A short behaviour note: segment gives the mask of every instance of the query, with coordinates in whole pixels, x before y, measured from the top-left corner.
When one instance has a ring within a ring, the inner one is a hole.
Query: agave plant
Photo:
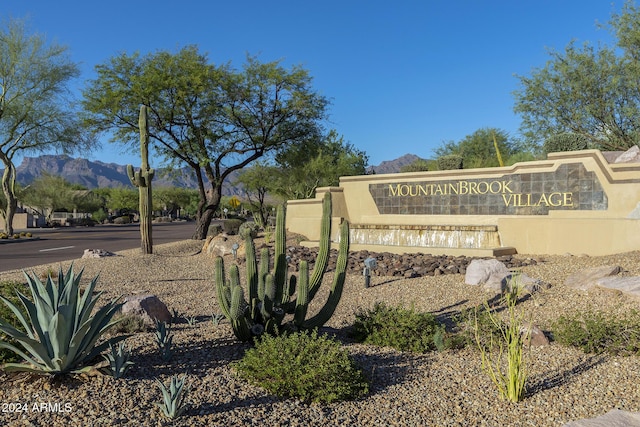
[[[124,377],[129,368],[134,365],[134,362],[130,361],[131,350],[125,348],[124,342],[120,342],[117,347],[110,346],[110,352],[102,355],[105,361],[109,363],[109,371],[112,376],[117,379]]]
[[[116,324],[118,320],[112,321],[112,317],[122,306],[118,297],[92,314],[93,310],[102,292],[92,295],[97,282],[96,276],[82,293],[80,286],[82,271],[75,276],[72,265],[65,274],[60,267],[56,284],[50,273],[44,284],[37,276],[24,273],[32,296],[31,300],[20,292],[16,292],[25,310],[24,312],[4,297],[0,296],[0,300],[15,314],[23,330],[17,329],[4,319],[0,319],[0,331],[14,339],[21,348],[6,342],[0,341],[0,348],[8,349],[24,359],[27,363],[8,363],[3,366],[5,371],[25,371],[40,374],[56,374],[86,372],[95,368],[88,364],[112,344],[126,338],[126,336],[114,337],[98,345],[95,344],[107,330]]]
[[[175,376],[171,377],[169,389],[160,380],[156,379],[161,390],[163,399],[162,403],[155,403],[155,405],[159,407],[167,418],[174,419],[180,416],[186,409],[186,399],[189,392],[189,386],[185,386],[186,375],[181,378]]]

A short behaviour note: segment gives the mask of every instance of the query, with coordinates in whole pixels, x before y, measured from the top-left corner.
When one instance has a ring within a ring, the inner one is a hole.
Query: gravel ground
[[[360,400],[323,405],[307,405],[294,399],[279,399],[237,378],[229,367],[229,362],[239,359],[248,345],[237,342],[227,322],[215,327],[209,318],[218,309],[212,280],[214,260],[198,252],[202,242],[186,241],[155,247],[156,254],[143,256],[137,249],[119,252],[118,256],[99,259],[76,260],[73,266],[84,269],[84,281],[100,275],[98,289],[105,292],[100,301],[105,302],[118,295],[145,292],[156,294],[169,308],[199,320],[195,327],[181,322],[173,328],[175,353],[170,362],[164,363],[158,355],[152,332],[139,333],[127,340],[132,349],[135,365],[124,379],[117,380],[108,376],[79,376],[56,379],[0,374],[0,425],[23,426],[101,426],[124,425],[149,426],[239,426],[248,425],[283,426],[560,426],[570,421],[601,415],[613,409],[640,411],[640,358],[591,355],[555,344],[531,349],[528,355],[530,375],[527,397],[518,404],[502,401],[490,379],[482,372],[479,352],[471,349],[417,355],[344,341],[348,350],[372,379],[371,393]],[[340,305],[326,328],[342,338],[358,310],[372,308],[375,302],[413,307],[447,318],[489,297],[476,287],[465,285],[463,274],[407,279],[388,277],[372,277],[372,288],[365,289],[362,275],[348,275]],[[552,285],[522,304],[535,323],[545,330],[560,314],[595,308],[618,314],[640,308],[640,303],[615,292],[595,289],[587,293],[566,288],[563,284],[568,275],[588,267],[615,264],[623,266],[625,275],[640,275],[639,252],[603,257],[535,256],[539,264],[522,268],[522,272]],[[155,378],[167,381],[170,376],[186,373],[191,387],[188,412],[171,424],[154,404],[162,399]],[[0,272],[0,280],[22,280],[22,272]],[[32,270],[39,275],[51,268],[58,270],[58,264],[38,266]],[[332,277],[327,273],[325,289]],[[327,295],[319,292],[316,301]]]

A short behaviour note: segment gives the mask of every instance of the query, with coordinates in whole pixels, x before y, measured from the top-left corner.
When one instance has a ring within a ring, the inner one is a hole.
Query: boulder
[[[527,324],[522,332],[523,334],[529,328],[530,333],[528,342],[525,342],[525,345],[529,345],[534,347],[538,347],[545,346],[550,344],[548,337],[544,333],[538,326],[531,324]]]
[[[155,326],[156,320],[167,323],[171,322],[172,316],[167,307],[157,296],[149,294],[137,295],[127,297],[124,304],[121,309],[121,313],[124,315],[134,315],[142,317],[146,325],[151,326]]]
[[[485,286],[485,290],[494,290],[500,292],[504,292],[511,289],[512,286],[517,286],[519,289],[519,294],[532,294],[541,290],[550,288],[550,284],[545,283],[538,279],[535,279],[523,273],[510,273],[501,280],[500,287],[495,286],[494,284],[488,282]]]
[[[211,236],[207,237],[203,247],[202,252],[211,256],[218,256],[233,255],[233,245],[237,243],[238,247],[236,255],[243,258],[245,254],[245,249],[244,240],[239,236],[232,236],[221,234],[222,235]]]
[[[613,163],[636,163],[640,162],[640,148],[636,145],[633,146],[626,151],[618,156]]]
[[[640,427],[640,412],[633,412],[614,409],[603,415],[593,418],[585,419],[574,421],[564,424],[564,427]]]
[[[609,276],[596,280],[595,285],[602,288],[619,291],[626,295],[637,297],[640,297],[640,277],[635,276],[633,277],[623,277]]]
[[[83,254],[82,259],[94,258],[98,258],[111,256],[115,256],[115,254],[111,252],[101,249],[85,249]]]
[[[481,285],[490,281],[495,282],[499,285],[504,277],[510,274],[510,270],[501,262],[495,259],[473,259],[466,268],[465,277],[465,283],[469,285]]]
[[[587,290],[596,285],[597,281],[602,278],[616,275],[623,269],[619,266],[608,265],[610,266],[604,266],[589,268],[570,275],[565,281],[565,285],[569,287],[581,290]]]

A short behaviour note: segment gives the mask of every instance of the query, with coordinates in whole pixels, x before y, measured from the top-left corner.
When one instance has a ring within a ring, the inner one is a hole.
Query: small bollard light
[[[376,266],[376,259],[372,257],[369,257],[364,260],[365,267],[364,268],[363,274],[365,278],[365,288],[368,288],[370,286],[370,282],[371,270],[375,268]]]
[[[239,248],[239,244],[238,243],[234,243],[232,246],[232,252],[234,259],[234,261],[237,257],[237,252]]]

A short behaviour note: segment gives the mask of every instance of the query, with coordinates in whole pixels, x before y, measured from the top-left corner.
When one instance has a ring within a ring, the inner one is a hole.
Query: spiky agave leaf
[[[72,265],[65,274],[59,269],[57,285],[49,275],[45,284],[36,277],[25,274],[32,296],[31,300],[18,291],[17,294],[26,312],[23,312],[5,298],[1,300],[17,317],[26,332],[19,331],[0,318],[0,330],[17,342],[25,351],[11,344],[0,342],[0,346],[8,349],[25,359],[26,363],[11,363],[3,365],[6,371],[24,371],[54,374],[85,371],[92,368],[86,364],[112,344],[127,337],[117,337],[96,346],[97,342],[106,331],[121,320],[112,321],[112,316],[122,307],[117,298],[101,308],[92,316],[91,313],[101,294],[92,295],[98,278],[96,276],[82,293],[80,286],[81,272],[75,276]]]

